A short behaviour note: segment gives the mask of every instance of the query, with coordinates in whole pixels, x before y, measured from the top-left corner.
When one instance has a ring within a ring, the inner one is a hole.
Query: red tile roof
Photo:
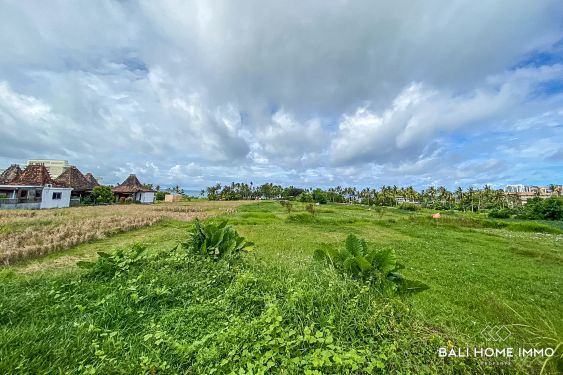
[[[3,171],[0,175],[0,184],[9,184],[13,181],[17,179],[22,173],[20,166],[16,164],[12,164],[10,167]]]
[[[70,166],[60,175],[54,181],[58,184],[73,188],[73,191],[80,192],[91,191],[95,185],[94,185],[83,175],[79,169],[74,166]]]
[[[91,173],[87,173],[84,177],[88,180],[92,189],[95,187],[100,185],[96,179]]]
[[[9,184],[13,185],[40,186],[51,185],[57,187],[68,187],[60,182],[55,182],[51,177],[46,167],[42,164],[36,164],[34,165],[30,165],[26,167],[19,177],[14,180]]]

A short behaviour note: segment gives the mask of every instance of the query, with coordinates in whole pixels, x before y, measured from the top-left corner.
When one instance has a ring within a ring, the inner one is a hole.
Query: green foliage
[[[111,187],[107,186],[103,186],[102,185],[94,187],[91,194],[94,199],[96,203],[111,203],[113,200],[113,194],[111,190]]]
[[[232,225],[228,225],[226,220],[216,224],[212,222],[202,223],[196,218],[194,227],[190,235],[190,241],[184,244],[184,247],[188,248],[201,255],[208,256],[215,260],[227,257],[232,257],[237,255],[244,250],[250,250],[253,243],[245,240],[245,238],[239,235]]]
[[[291,201],[287,200],[279,200],[280,204],[285,208],[288,214],[291,214],[293,206],[293,203]]]
[[[418,205],[411,203],[402,203],[399,207],[400,209],[410,211],[416,211],[420,210],[420,207]]]
[[[517,215],[518,218],[522,219],[545,220],[563,220],[563,198],[552,197],[547,199],[535,198],[531,199],[522,207]]]
[[[488,214],[489,217],[493,218],[506,219],[511,217],[512,215],[512,210],[508,209],[492,209]]]
[[[299,201],[303,203],[313,202],[314,201],[313,196],[311,193],[304,191],[295,198]]]
[[[315,259],[322,261],[342,273],[361,280],[371,283],[375,283],[385,288],[392,284],[394,290],[401,292],[419,292],[429,288],[423,283],[409,280],[397,272],[405,267],[397,261],[395,251],[391,248],[375,249],[369,250],[366,241],[350,234],[346,239],[344,248],[338,249],[330,248],[320,249],[316,250],[314,255]]]
[[[335,205],[319,208],[317,217],[299,211],[312,222],[295,224],[281,220],[283,207],[272,201],[243,206],[228,218],[240,223],[235,227],[260,244],[260,250],[236,263],[217,262],[180,249],[167,250],[183,238],[191,224],[170,220],[155,226],[79,246],[79,256],[134,241],[140,235],[148,245],[147,251],[117,277],[92,277],[91,273],[68,268],[38,272],[21,272],[11,267],[0,269],[0,373],[128,373],[229,374],[233,373],[338,374],[492,374],[501,371],[478,358],[439,358],[436,353],[438,347],[472,347],[485,344],[477,341],[484,322],[518,325],[522,321],[506,310],[507,303],[533,315],[528,324],[536,326],[549,314],[558,333],[562,330],[558,295],[561,266],[560,245],[554,235],[532,235],[496,230],[474,230],[484,226],[473,214],[445,214],[438,223],[425,212],[412,214],[386,208],[384,218],[378,220],[378,211],[353,205]],[[409,271],[433,282],[431,289],[415,298],[399,298],[376,292],[374,285],[358,281],[358,277],[338,277],[334,267],[310,267],[311,254],[321,243],[338,241],[342,233],[355,233],[369,241],[401,247],[400,255],[409,261]],[[538,347],[557,347],[562,335],[539,334],[537,340],[512,328],[513,334],[503,345],[515,347],[524,343]],[[540,373],[543,359],[515,357],[500,370],[512,374]],[[544,373],[561,373],[560,345],[556,355],[548,360]],[[529,223],[486,219],[506,229]],[[540,277],[522,279],[522,270]],[[48,257],[36,265],[50,266]]]
[[[312,195],[313,201],[317,203],[324,204],[326,204],[328,201],[328,194],[320,189],[321,188],[316,188],[318,189],[313,190]]]
[[[158,201],[163,201],[165,200],[166,192],[158,191],[157,191],[155,195],[155,200]]]
[[[311,214],[302,212],[302,213],[293,214],[287,217],[286,221],[287,223],[300,224],[309,224],[317,222],[316,218]]]
[[[80,203],[83,205],[92,205],[96,203],[96,202],[92,194],[89,194],[82,197],[81,196]]]
[[[307,204],[305,208],[307,212],[311,214],[311,215],[315,215],[315,205],[312,203],[308,203],[310,204]]]
[[[146,251],[146,246],[141,244],[135,244],[129,249],[118,249],[115,253],[111,254],[104,252],[98,252],[99,258],[94,262],[83,261],[77,262],[77,266],[89,270],[89,274],[94,277],[103,277],[108,278],[117,277],[129,271],[130,267],[140,263],[143,257],[143,253]]]

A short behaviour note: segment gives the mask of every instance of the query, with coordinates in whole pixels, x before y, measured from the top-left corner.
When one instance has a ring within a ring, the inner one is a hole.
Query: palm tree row
[[[438,209],[455,209],[465,211],[478,211],[484,209],[501,209],[518,207],[521,203],[516,193],[506,193],[501,189],[494,189],[487,184],[481,188],[470,187],[466,189],[459,187],[452,191],[442,186],[437,187],[431,186],[420,191],[412,187],[382,186],[378,189],[368,187],[360,190],[354,187],[346,187],[338,186],[329,188],[325,190],[318,188],[303,189],[292,186],[286,187],[270,183],[266,183],[256,186],[252,183],[233,183],[225,185],[217,184],[201,191],[202,196],[206,194],[209,200],[246,200],[262,198],[269,199],[294,199],[306,202],[358,203],[368,205],[395,206],[405,203],[412,203],[427,207]]]

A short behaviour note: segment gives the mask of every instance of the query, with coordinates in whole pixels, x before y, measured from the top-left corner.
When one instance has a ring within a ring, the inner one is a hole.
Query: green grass
[[[316,206],[315,215],[305,212],[304,205],[296,204],[290,216],[277,202],[262,202],[241,207],[228,219],[241,234],[255,243],[254,250],[235,263],[211,262],[180,250],[169,252],[178,242],[186,240],[190,223],[168,220],[152,227],[124,233],[0,271],[0,373],[60,372],[125,373],[224,373],[265,369],[271,372],[302,373],[306,370],[317,370],[321,373],[493,373],[497,372],[520,373],[539,372],[542,361],[516,358],[508,367],[488,366],[478,359],[438,359],[437,348],[451,344],[455,346],[520,347],[553,345],[540,334],[562,342],[563,322],[559,314],[563,305],[563,236],[545,230],[544,223],[486,220],[471,214],[445,213],[440,221],[429,219],[431,211],[377,210],[356,206],[338,205]],[[337,274],[312,260],[314,250],[325,245],[340,246],[350,232],[365,239],[370,246],[393,246],[405,267],[405,276],[428,284],[431,289],[415,295],[394,297]],[[65,263],[55,268],[49,266],[61,259],[87,258],[96,252],[130,246],[136,242],[148,243],[147,256],[131,265],[116,277],[96,276]],[[486,325],[509,325],[514,334],[503,344],[487,342],[479,333]],[[517,328],[516,324],[530,324],[536,336]]]

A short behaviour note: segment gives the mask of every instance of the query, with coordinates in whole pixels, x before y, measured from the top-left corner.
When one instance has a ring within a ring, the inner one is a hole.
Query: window
[[[60,200],[62,197],[62,193],[60,192],[53,192],[52,195],[52,199],[55,200]]]

